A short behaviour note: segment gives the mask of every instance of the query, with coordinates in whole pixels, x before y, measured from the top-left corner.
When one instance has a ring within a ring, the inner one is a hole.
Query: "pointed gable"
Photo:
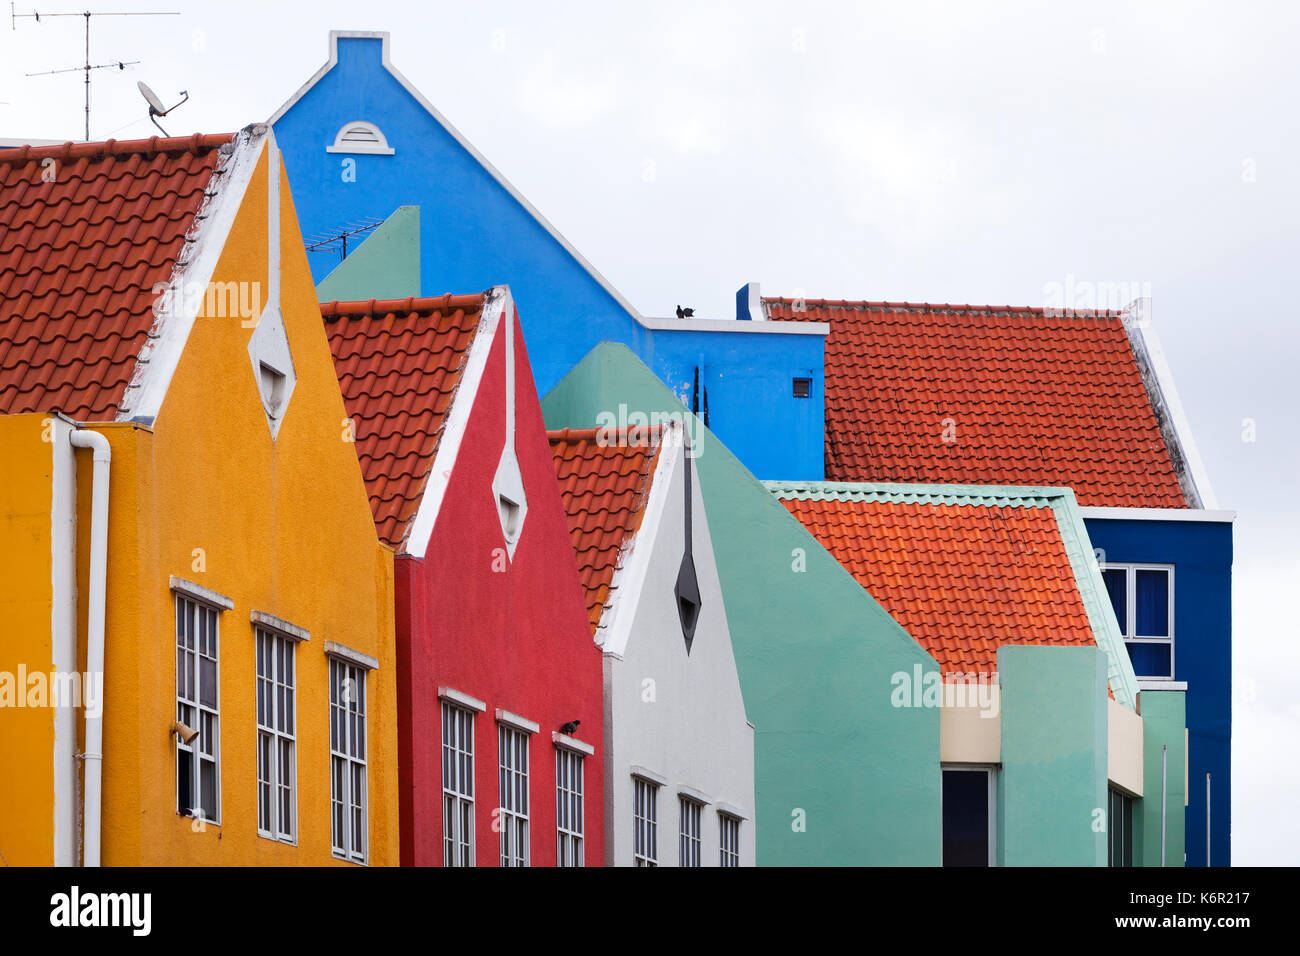
[[[485,295],[473,295],[322,304],[322,313],[380,539],[399,549],[406,543],[416,514],[482,319]]]
[[[198,230],[205,201],[218,189],[219,175],[233,151],[231,134],[196,136],[0,150],[0,203],[6,211],[0,225],[0,414],[57,410],[80,420],[110,420],[115,417],[156,319],[157,286],[168,284]]]

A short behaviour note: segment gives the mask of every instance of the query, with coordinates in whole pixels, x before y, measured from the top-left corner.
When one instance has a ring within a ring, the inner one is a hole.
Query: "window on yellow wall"
[[[368,861],[367,753],[366,746],[366,669],[345,660],[332,657],[329,662],[330,682],[330,757],[332,850],[334,856],[360,863]]]
[[[218,626],[218,610],[177,593],[175,601],[177,727],[176,740],[176,787],[177,813],[220,824],[220,746]]]
[[[259,627],[255,629],[257,735],[257,763],[258,831],[261,836],[291,844],[296,841],[296,645],[292,640]]]

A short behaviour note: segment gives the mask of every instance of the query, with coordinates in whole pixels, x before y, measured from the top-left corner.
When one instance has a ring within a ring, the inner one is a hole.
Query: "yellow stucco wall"
[[[380,660],[368,678],[368,784],[370,865],[397,865],[397,738],[391,550],[378,543],[354,447],[343,438],[345,413],[286,181],[281,171],[282,312],[298,379],[274,443],[260,401],[247,348],[253,330],[236,317],[198,318],[152,430],[123,424],[100,428],[114,446],[105,729],[103,861],[107,865],[285,865],[330,863],[328,697],[325,641],[341,643]],[[201,825],[176,813],[174,742],[170,735],[175,706],[174,604],[168,583],[172,574],[233,598],[234,607],[219,617],[220,824]],[[255,684],[253,610],[267,612],[311,631],[310,640],[297,646],[297,846],[257,836]],[[213,282],[258,282],[265,299],[267,287],[267,156],[264,150],[214,274]],[[89,527],[89,461],[85,461],[79,483],[80,525]]]
[[[52,491],[52,452],[43,415],[0,416],[0,676],[9,686],[0,686],[0,865],[50,865],[53,861],[53,764],[54,732],[53,711],[48,707],[27,707],[27,683],[19,684],[20,672],[51,671],[53,664],[51,625],[52,599],[51,518]]]

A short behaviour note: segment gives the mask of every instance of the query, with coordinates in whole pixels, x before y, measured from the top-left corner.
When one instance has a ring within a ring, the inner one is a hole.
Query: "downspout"
[[[97,714],[85,712],[83,835],[83,866],[94,867],[100,866],[103,714],[105,683],[103,679],[105,664],[105,618],[109,489],[111,454],[109,442],[101,433],[76,428],[69,435],[71,444],[77,448],[90,448],[93,453],[91,527],[88,582],[89,586],[87,632],[87,680],[98,680],[100,688]]]

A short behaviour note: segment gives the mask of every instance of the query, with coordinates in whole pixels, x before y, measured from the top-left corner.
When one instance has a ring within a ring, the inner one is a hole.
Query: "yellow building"
[[[392,551],[378,541],[284,172],[270,128],[254,125],[234,135],[0,150],[0,490],[0,860],[10,865],[277,865],[398,862],[397,744]]]

